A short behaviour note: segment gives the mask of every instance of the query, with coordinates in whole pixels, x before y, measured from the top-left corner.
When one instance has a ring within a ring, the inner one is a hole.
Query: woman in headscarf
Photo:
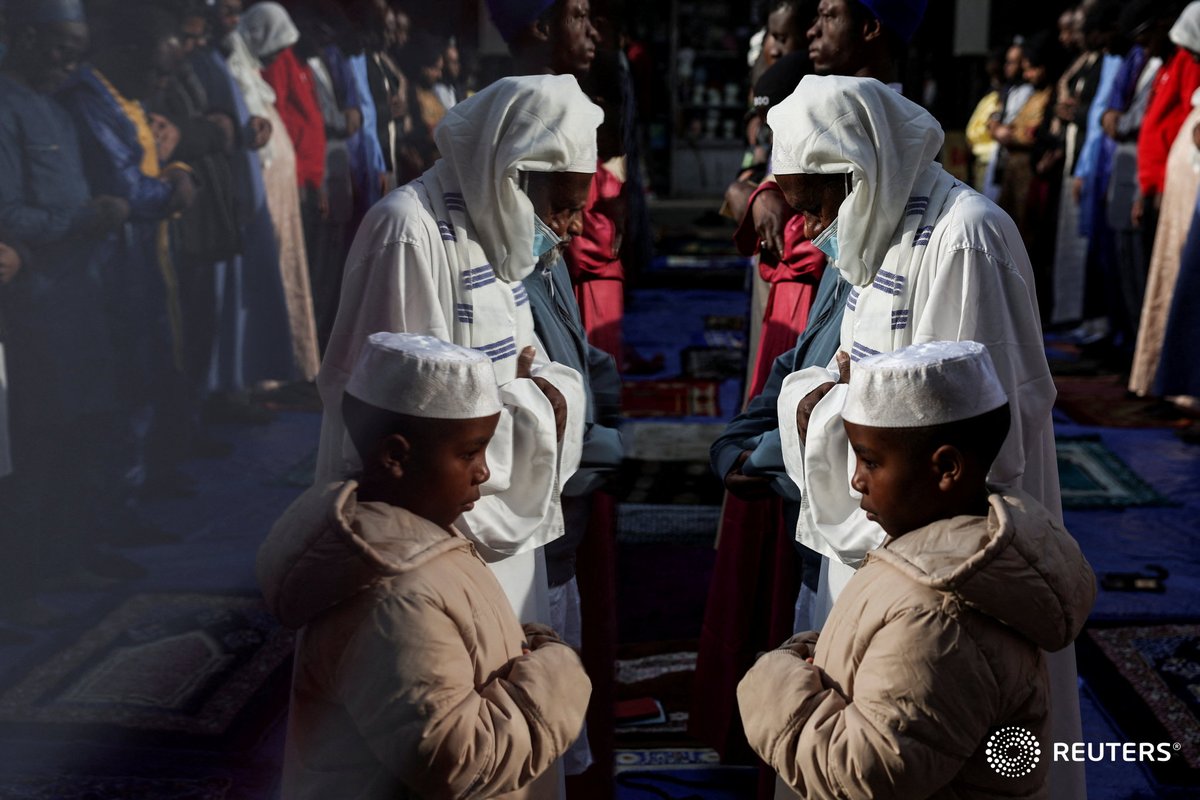
[[[263,60],[275,55],[299,41],[298,31],[282,6],[269,2],[254,5],[242,15],[237,31],[229,35],[228,65],[240,87],[251,114],[268,119],[274,132],[266,145],[258,151],[262,162],[267,201],[275,228],[279,247],[279,265],[284,285],[297,378],[307,381],[314,379],[319,365],[315,319],[301,213],[296,150],[290,133],[277,109],[278,95],[262,75]],[[322,140],[320,161],[323,174],[324,144]]]
[[[932,115],[882,84],[870,79],[808,76],[794,94],[770,112],[775,176],[789,203],[805,216],[806,233],[852,286],[841,328],[841,351],[831,369],[815,367],[792,374],[784,383],[778,404],[785,465],[804,496],[796,539],[827,557],[819,591],[818,623],[863,558],[886,538],[881,527],[867,518],[849,484],[847,466],[852,458],[839,411],[852,361],[912,344],[938,340],[974,340],[986,344],[1012,408],[1012,429],[988,477],[992,485],[1021,488],[1062,519],[1051,414],[1055,391],[1044,352],[1032,268],[1014,222],[989,201],[947,173],[935,160],[945,136]],[[1069,648],[1049,657],[1055,707],[1052,732],[1056,741],[1076,741],[1080,733],[1074,652]],[[1050,796],[1074,796],[1065,781],[1082,786],[1083,776],[1058,775]]]
[[[491,356],[507,409],[487,454],[493,477],[483,486],[483,498],[455,524],[477,543],[481,555],[492,564],[520,619],[545,621],[548,615],[544,562],[535,556],[541,546],[562,535],[559,490],[579,464],[584,406],[582,381],[575,371],[557,364],[529,364],[535,334],[528,296],[521,283],[554,240],[545,235],[551,215],[562,213],[557,196],[584,193],[565,213],[579,214],[596,166],[596,131],[602,115],[569,75],[505,78],[452,109],[434,133],[442,158],[420,177],[391,193],[369,211],[357,233],[346,264],[340,306],[317,382],[325,407],[317,469],[319,480],[338,478],[357,465],[341,416],[342,391],[368,334],[380,330],[424,333],[482,351]],[[541,188],[536,194],[549,198],[549,208],[536,207],[521,185]]]
[[[1128,388],[1140,396],[1151,395],[1160,366],[1166,329],[1182,261],[1183,251],[1200,187],[1200,173],[1195,169],[1200,159],[1192,132],[1200,123],[1200,90],[1192,86],[1191,111],[1178,128],[1166,159],[1160,208]],[[1169,37],[1180,49],[1180,54],[1193,61],[1200,61],[1200,2],[1193,2],[1186,7],[1170,31]],[[1151,101],[1151,108],[1156,111],[1170,95],[1184,89],[1178,82],[1174,85],[1160,82],[1159,90]],[[1142,152],[1139,140],[1139,159]]]

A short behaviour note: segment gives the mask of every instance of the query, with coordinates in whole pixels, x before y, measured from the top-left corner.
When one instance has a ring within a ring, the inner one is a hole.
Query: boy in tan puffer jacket
[[[425,798],[555,798],[559,789],[551,765],[581,733],[591,685],[575,652],[545,626],[521,626],[495,576],[452,523],[480,497],[480,487],[489,477],[485,451],[500,418],[500,398],[490,360],[479,352],[418,334],[372,334],[346,387],[342,412],[364,468],[359,478],[311,488],[284,513],[259,551],[257,573],[270,610],[287,626],[301,629],[296,652],[283,775],[283,797],[343,800]]]
[[[798,635],[758,660],[738,686],[738,702],[749,742],[789,786],[805,798],[1047,798],[1049,688],[1043,652],[1065,648],[1080,632],[1095,597],[1095,577],[1075,542],[1040,504],[1024,493],[989,489],[984,479],[1010,428],[1008,403],[985,347],[975,342],[934,342],[860,360],[851,374],[842,417],[857,461],[851,486],[862,495],[861,508],[889,534],[883,546],[870,554],[837,599],[824,630]]]

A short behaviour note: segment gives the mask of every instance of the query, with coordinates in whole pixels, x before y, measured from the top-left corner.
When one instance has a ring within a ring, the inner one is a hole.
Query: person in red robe
[[[621,82],[615,55],[605,53],[597,56],[583,86],[593,101],[605,111],[605,118],[597,132],[598,166],[583,214],[583,233],[572,238],[564,254],[589,343],[613,356],[618,365],[623,364],[621,327],[624,307],[624,268],[619,255],[623,239],[626,213],[625,183],[605,164],[624,155],[621,112]]]
[[[826,265],[826,257],[804,234],[804,216],[793,211],[783,225],[783,252],[778,254],[762,248],[750,213],[744,216],[733,238],[739,250],[746,255],[757,254],[759,258],[757,269],[760,277],[771,286],[761,322],[761,330],[747,397],[747,402],[760,393],[768,378],[775,359],[792,348],[801,332],[805,329],[818,284]],[[751,195],[747,209],[763,191],[781,191],[775,181],[764,181]],[[752,320],[750,324],[760,324],[760,320]]]
[[[296,156],[297,182],[306,205],[310,194],[319,193],[323,185],[326,160],[326,137],[324,121],[315,89],[313,75],[310,67],[296,58],[292,45],[287,45],[271,55],[261,56],[263,77],[276,94],[275,106],[293,144]],[[297,30],[293,36],[280,37],[277,42],[298,41],[299,35]],[[288,31],[296,31],[293,25]]]

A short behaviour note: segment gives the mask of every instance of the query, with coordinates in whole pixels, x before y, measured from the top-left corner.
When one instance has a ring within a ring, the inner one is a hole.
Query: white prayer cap
[[[863,359],[853,366],[842,417],[849,422],[870,427],[891,428],[912,428],[938,425],[968,419],[998,408],[1008,401],[985,345],[972,341],[941,341],[914,345]]]
[[[452,419],[469,419],[490,416],[499,412],[502,406],[492,363],[482,352],[447,342],[438,338],[421,334],[379,332],[369,336],[346,386],[347,393],[370,405],[396,413],[425,418]]]

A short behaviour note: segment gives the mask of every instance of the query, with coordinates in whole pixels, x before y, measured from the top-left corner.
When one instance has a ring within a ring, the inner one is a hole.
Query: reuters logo
[[[1041,753],[1040,746],[1034,734],[1024,728],[1017,726],[1006,726],[995,731],[986,743],[985,754],[989,765],[1000,775],[1011,778],[1018,778],[1030,774],[1038,764]]]

